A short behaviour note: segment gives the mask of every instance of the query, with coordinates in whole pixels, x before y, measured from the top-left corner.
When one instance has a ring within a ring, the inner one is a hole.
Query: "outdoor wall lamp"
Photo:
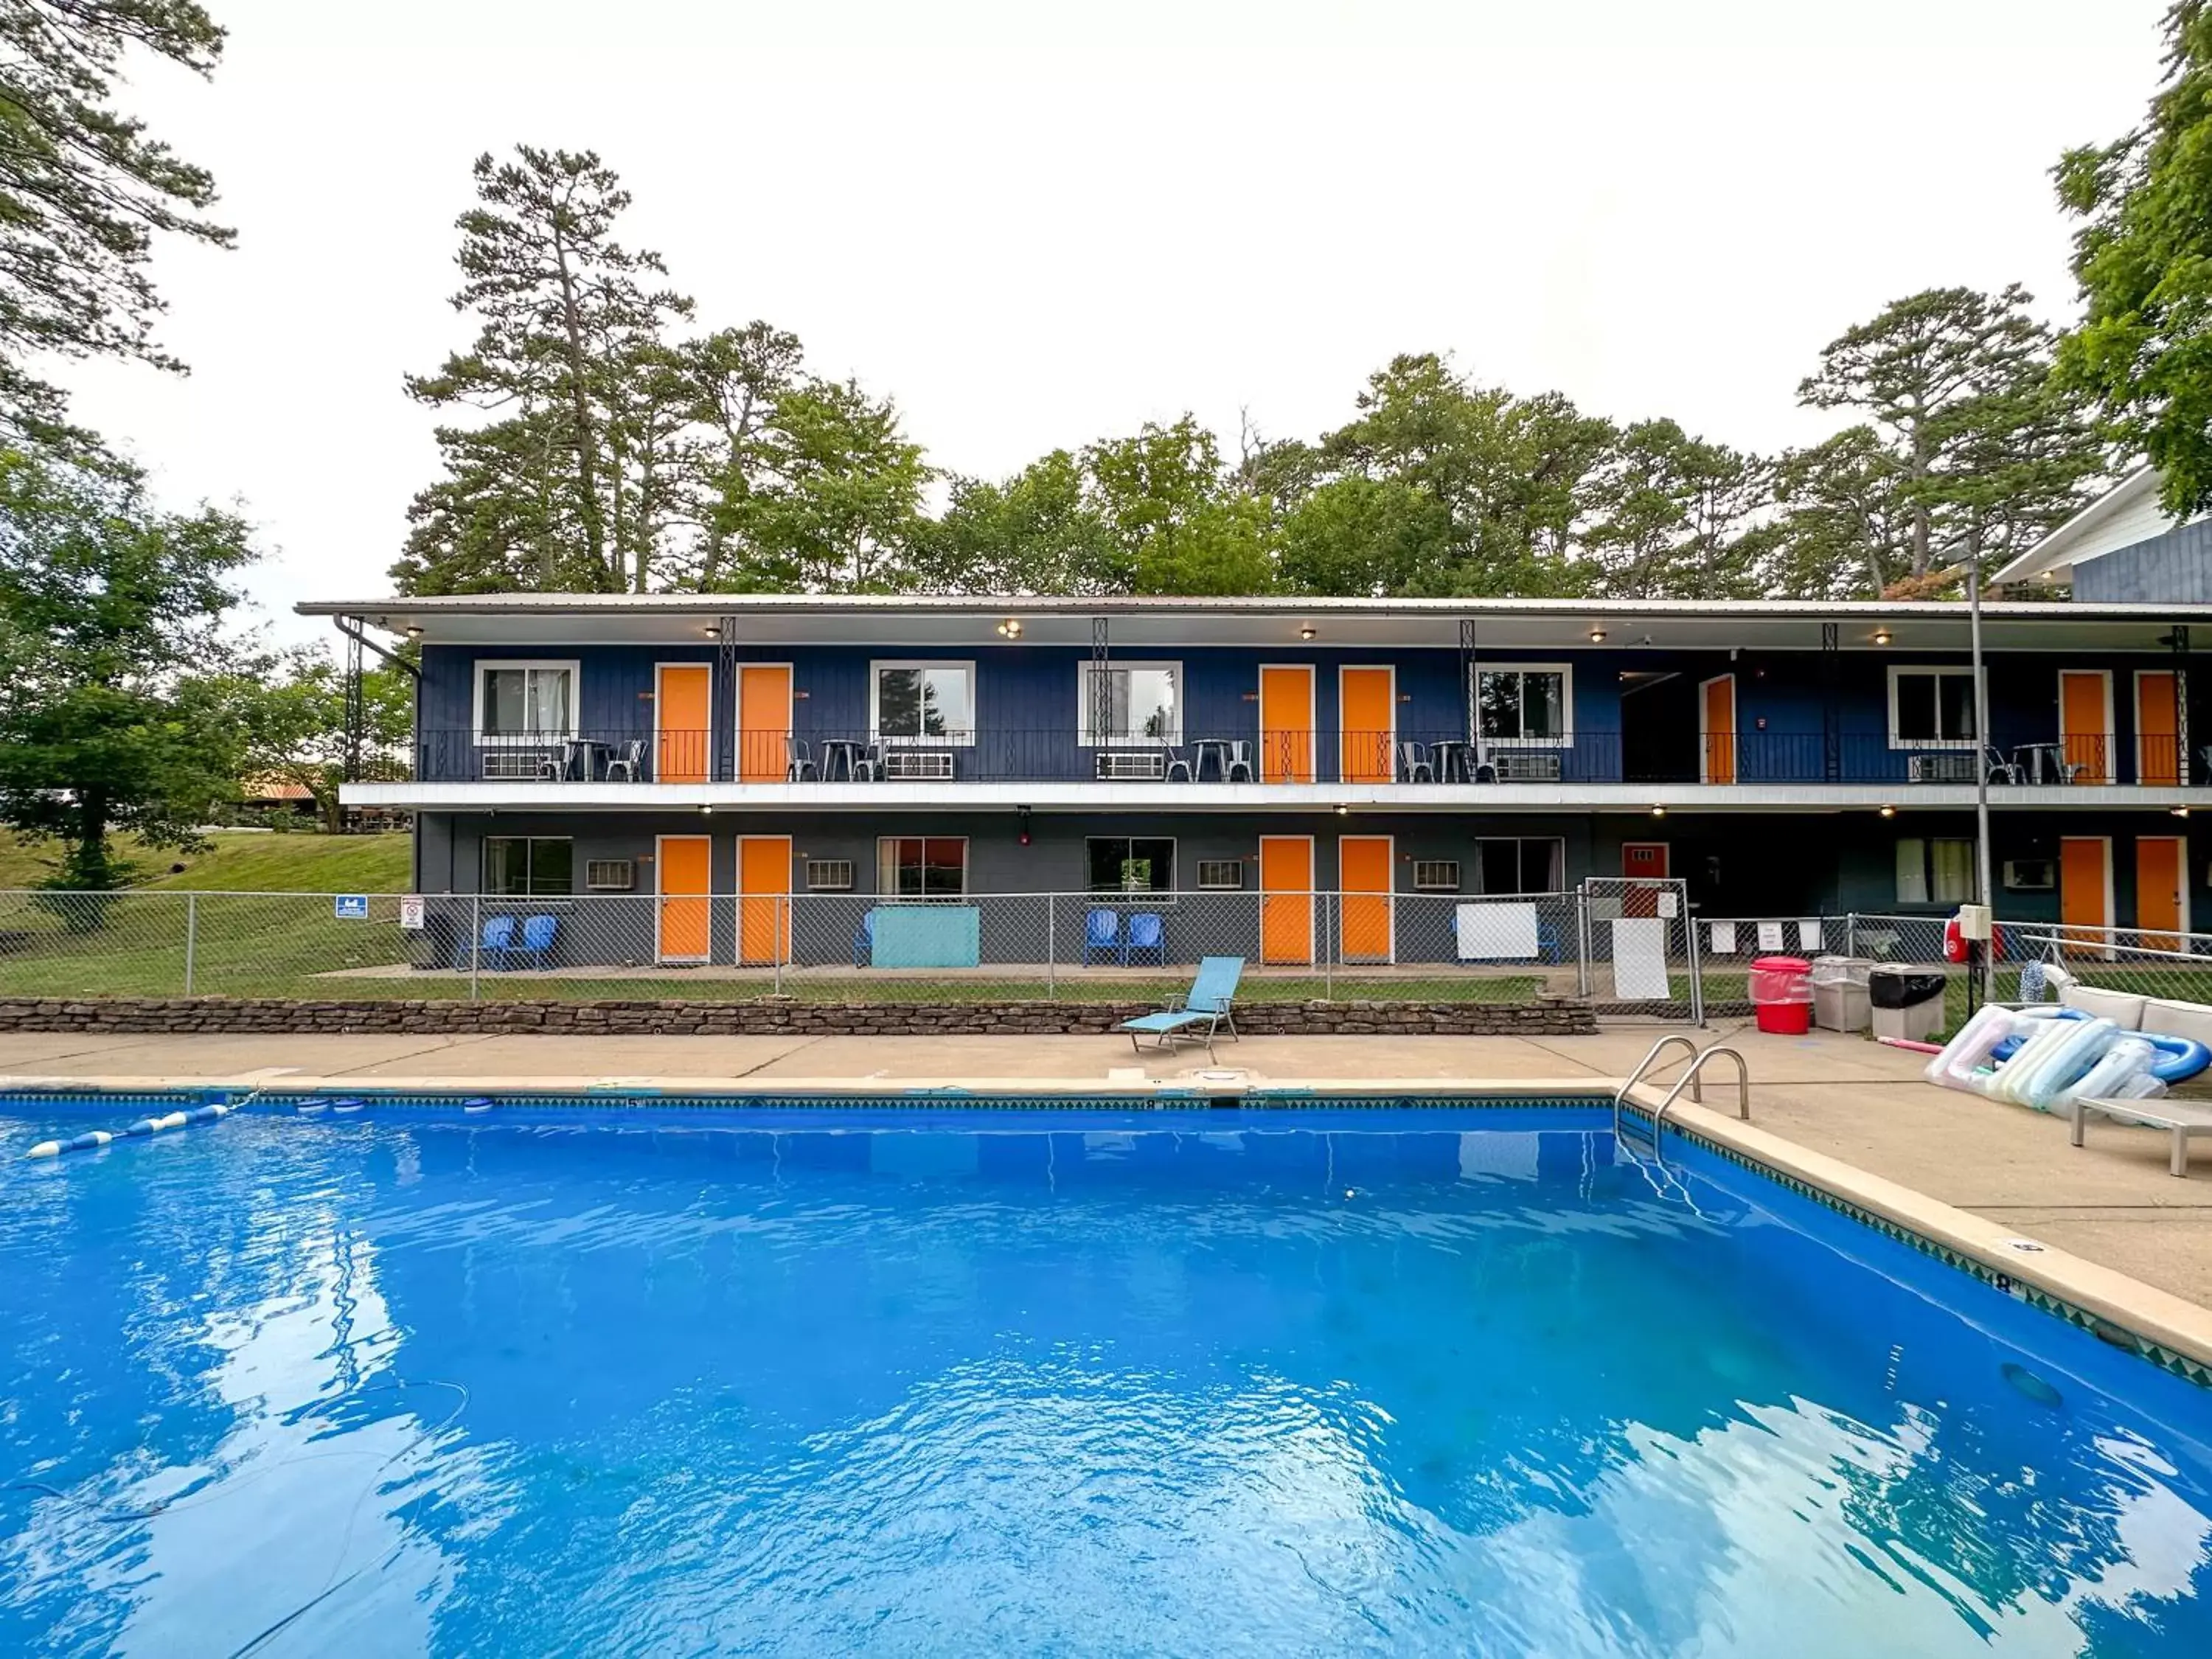
[[[1606,630],[1601,627],[1593,627],[1589,632],[1589,639],[1594,644],[1602,643],[1607,636]]]
[[[1885,818],[1893,818],[1896,816],[1897,809],[1893,805],[1886,804],[1879,808],[1880,816]]]
[[[1299,635],[1302,641],[1311,641],[1316,636],[1317,629],[1310,623],[1300,626]]]
[[[1662,805],[1654,805],[1650,810],[1650,816],[1656,819],[1663,818],[1667,813],[1667,808]]]
[[[1876,646],[1886,647],[1892,643],[1893,636],[1891,631],[1885,628],[1880,628],[1873,634],[1873,641]]]
[[[1011,639],[1018,639],[1023,632],[1023,624],[1018,618],[1010,617],[1002,621],[997,625],[996,631],[1001,636]]]

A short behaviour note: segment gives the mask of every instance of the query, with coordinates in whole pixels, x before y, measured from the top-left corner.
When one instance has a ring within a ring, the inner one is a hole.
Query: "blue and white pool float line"
[[[191,1125],[213,1121],[228,1115],[234,1109],[229,1104],[216,1103],[141,1119],[118,1133],[98,1130],[85,1131],[66,1140],[53,1139],[38,1143],[30,1148],[25,1157],[33,1159],[56,1157],[64,1152],[101,1149],[119,1139],[146,1137]]]

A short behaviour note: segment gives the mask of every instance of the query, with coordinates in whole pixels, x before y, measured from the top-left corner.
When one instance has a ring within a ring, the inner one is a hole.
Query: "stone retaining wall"
[[[0,997],[0,1031],[118,1033],[121,1034],[496,1033],[726,1035],[806,1035],[1099,1034],[1158,1004],[1045,1002],[926,1004],[823,1004],[773,999],[727,1002],[656,1000],[626,1001],[298,1000],[228,998],[57,999]],[[1243,1034],[1571,1035],[1595,1033],[1595,1017],[1588,1001],[1542,997],[1531,1004],[1256,1002],[1237,1008],[1237,1026]]]

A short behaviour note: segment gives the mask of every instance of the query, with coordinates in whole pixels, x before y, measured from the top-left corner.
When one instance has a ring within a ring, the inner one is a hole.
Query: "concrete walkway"
[[[1753,1123],[1768,1132],[2212,1309],[2212,1151],[2200,1151],[2193,1178],[2178,1181],[2166,1173],[2166,1139],[2156,1132],[2099,1124],[2084,1150],[2071,1149],[2063,1120],[1927,1085],[1917,1079],[1922,1058],[1850,1036],[1774,1037],[1723,1024],[1705,1039],[1735,1041],[1752,1066]],[[522,1081],[653,1080],[659,1085],[888,1082],[1003,1087],[1183,1077],[1210,1064],[1202,1051],[1137,1059],[1121,1040],[1096,1037],[595,1037],[544,1036],[150,1036],[0,1035],[0,1074],[131,1085],[326,1080],[449,1089]],[[1636,1064],[1656,1032],[1620,1029],[1589,1037],[1265,1037],[1221,1045],[1218,1061],[1267,1083],[1581,1082],[1619,1079]],[[1717,1067],[1707,1103],[1732,1112],[1733,1087]]]

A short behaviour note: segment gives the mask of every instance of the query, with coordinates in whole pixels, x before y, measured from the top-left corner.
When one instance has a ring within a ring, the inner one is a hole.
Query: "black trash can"
[[[1942,969],[1905,965],[1877,964],[1869,972],[1868,985],[1873,1035],[1892,1036],[1911,1041],[1927,1041],[1943,1028],[1946,976]]]

